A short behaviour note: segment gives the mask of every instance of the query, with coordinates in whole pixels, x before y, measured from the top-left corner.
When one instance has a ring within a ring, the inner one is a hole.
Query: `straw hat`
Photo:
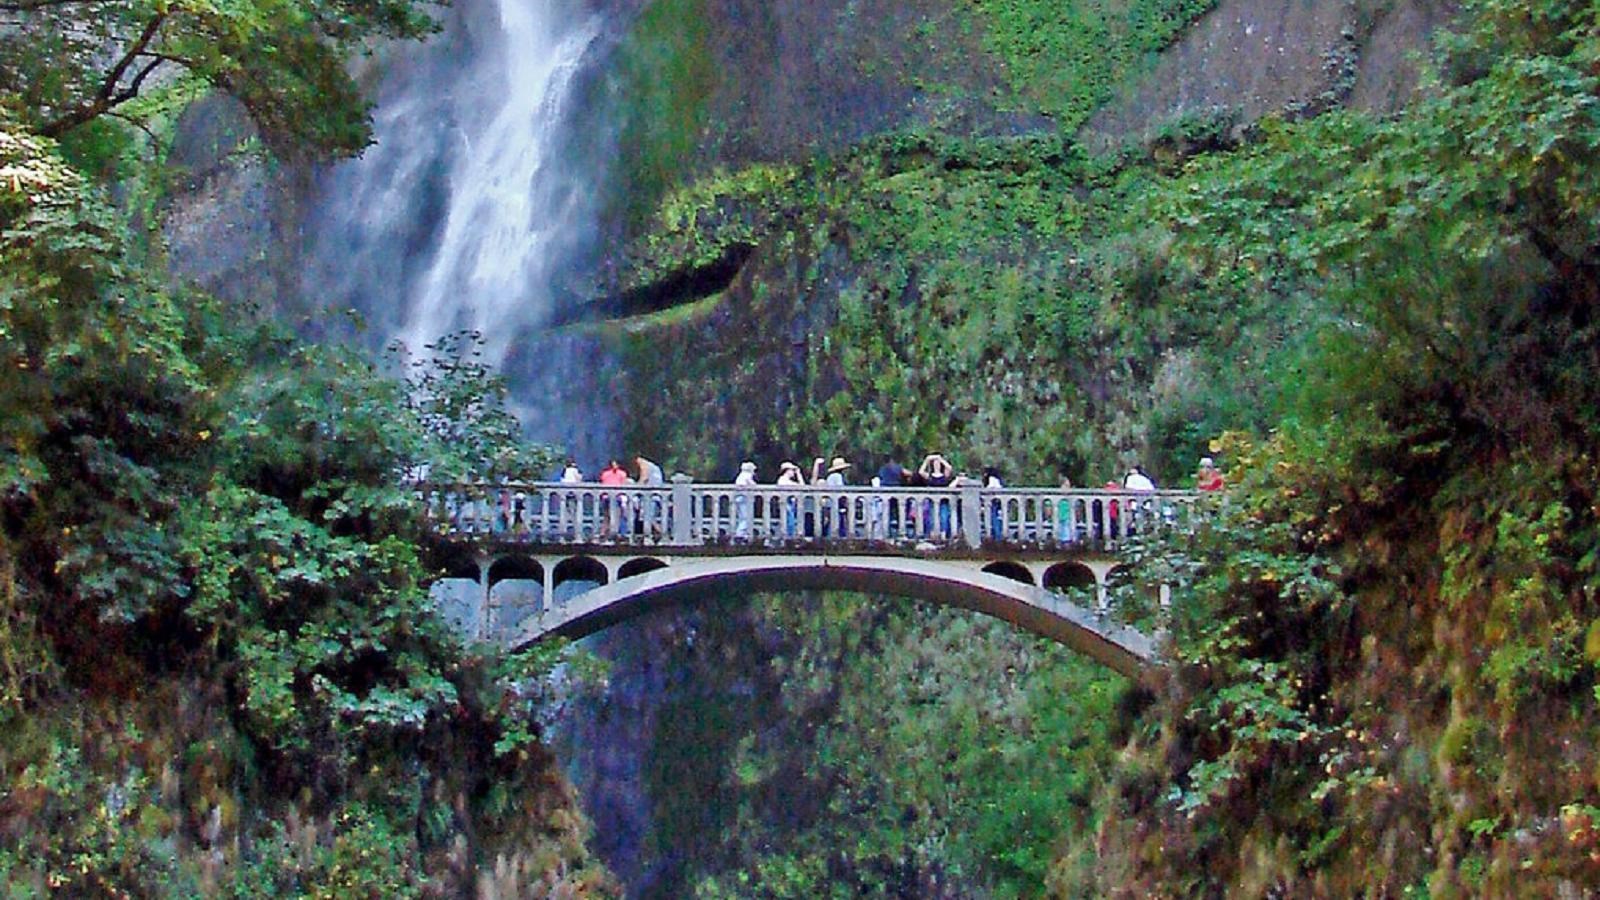
[[[785,461],[780,464],[780,472],[785,471],[794,471],[799,472],[800,468],[797,464],[791,461]]]
[[[828,474],[833,474],[851,468],[851,464],[842,457],[835,457],[827,470]]]

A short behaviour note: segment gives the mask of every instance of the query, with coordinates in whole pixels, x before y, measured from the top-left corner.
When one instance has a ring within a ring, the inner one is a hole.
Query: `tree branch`
[[[123,114],[114,110],[109,110],[104,114],[109,118],[117,119],[143,132],[151,141],[157,142],[161,139],[153,132],[147,124],[131,117]]]
[[[43,126],[39,132],[45,136],[55,138],[107,112],[116,106],[135,98],[148,76],[166,60],[156,57],[136,74],[127,86],[119,90],[119,86],[135,61],[146,54],[147,49],[154,40],[168,16],[168,12],[160,12],[151,19],[134,43],[112,68],[94,98],[72,109]]]
[[[29,12],[52,7],[78,4],[99,3],[103,0],[0,0],[0,11],[7,12]]]

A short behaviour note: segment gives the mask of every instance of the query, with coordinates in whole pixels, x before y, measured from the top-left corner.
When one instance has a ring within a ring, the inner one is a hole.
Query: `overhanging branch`
[[[132,45],[110,70],[95,97],[77,106],[41,127],[40,133],[49,137],[57,137],[85,123],[138,96],[144,82],[166,59],[160,57],[152,58],[125,86],[121,86],[129,70],[140,57],[149,56],[146,52],[168,17],[168,13],[162,12],[152,18]]]

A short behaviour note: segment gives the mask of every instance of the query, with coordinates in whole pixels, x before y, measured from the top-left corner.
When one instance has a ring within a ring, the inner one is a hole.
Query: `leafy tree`
[[[1161,715],[1147,720],[1151,779],[1124,778],[1112,803],[1160,823],[1158,828],[1107,827],[1102,846],[1132,840],[1127,858],[1159,860],[1139,869],[1137,886],[1231,884],[1266,893],[1552,893],[1596,877],[1591,836],[1596,793],[1591,770],[1562,762],[1565,747],[1595,745],[1596,734],[1595,475],[1600,337],[1593,314],[1600,283],[1600,233],[1595,226],[1600,99],[1591,3],[1482,1],[1466,4],[1461,30],[1444,39],[1435,91],[1401,116],[1383,122],[1344,112],[1293,125],[1269,123],[1249,148],[1196,162],[1178,179],[1153,191],[1151,210],[1170,236],[1169,267],[1194,273],[1194,288],[1320,301],[1324,327],[1295,364],[1304,375],[1281,392],[1279,430],[1262,440],[1233,443],[1236,524],[1200,561],[1200,575],[1179,598],[1179,669]],[[1101,872],[1125,887],[1128,870],[1107,865]],[[1373,858],[1386,859],[1381,881],[1374,881]]]
[[[104,116],[119,116],[129,103],[156,85],[176,77],[191,78],[235,96],[250,111],[271,148],[286,156],[302,153],[348,155],[358,152],[370,140],[366,106],[346,67],[349,56],[382,39],[419,37],[434,27],[423,0],[253,0],[241,3],[175,2],[160,0],[6,0],[0,3],[0,87],[8,98],[7,105],[39,134],[58,138]]]
[[[124,224],[95,187],[61,161],[51,140],[32,136],[0,110],[0,611],[0,767],[19,792],[0,795],[0,886],[89,892],[201,892],[184,874],[185,849],[217,847],[225,830],[247,842],[269,831],[267,820],[327,820],[327,854],[314,853],[317,837],[297,838],[282,889],[370,882],[386,892],[407,892],[421,883],[471,885],[483,859],[505,855],[507,879],[559,879],[586,866],[572,819],[552,852],[544,827],[552,790],[529,716],[540,679],[563,654],[559,645],[504,657],[466,647],[432,611],[424,590],[426,527],[405,478],[426,462],[442,462],[456,478],[484,478],[548,464],[549,451],[523,447],[501,385],[471,361],[470,341],[451,342],[456,357],[420,367],[413,384],[390,378],[348,349],[306,347],[271,327],[242,325],[207,298],[171,293],[129,255]],[[203,795],[212,818],[185,815],[148,773],[178,771],[188,790]],[[140,713],[174,696],[182,722]],[[197,746],[214,762],[190,768]]]

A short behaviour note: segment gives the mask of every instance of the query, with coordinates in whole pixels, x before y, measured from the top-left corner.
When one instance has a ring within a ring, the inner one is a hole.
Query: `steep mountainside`
[[[976,618],[853,597],[729,599],[609,633],[617,694],[592,697],[564,747],[607,833],[596,843],[640,895],[913,895],[1580,896],[1597,881],[1596,662],[1595,338],[1597,85],[1592,9],[1577,0],[1097,2],[754,3],[660,0],[632,6],[588,88],[587,107],[620,135],[611,153],[606,248],[559,329],[570,355],[611,361],[562,375],[563,404],[624,422],[626,445],[703,479],[726,478],[740,461],[849,455],[864,479],[879,461],[942,449],[968,470],[995,464],[1012,481],[1100,483],[1136,459],[1176,486],[1203,453],[1224,457],[1238,514],[1157,573],[1178,585],[1172,671],[1133,686]],[[514,377],[548,365],[547,347],[530,343],[511,359]]]

